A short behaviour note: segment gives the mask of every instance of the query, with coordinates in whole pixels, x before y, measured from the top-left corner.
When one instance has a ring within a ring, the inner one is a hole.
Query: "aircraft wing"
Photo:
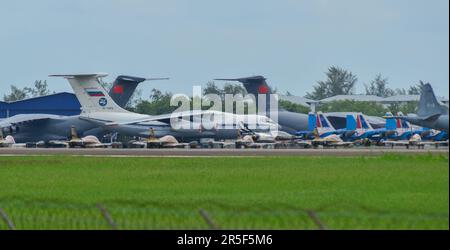
[[[398,116],[386,117],[386,116],[383,118],[403,119],[406,120],[416,120],[431,121],[436,120],[442,114],[438,113],[436,114],[435,114],[427,116]]]
[[[387,145],[403,145],[405,146],[410,144],[410,142],[405,140],[400,140],[398,141],[385,141],[384,144]]]
[[[332,143],[331,144],[331,145],[336,146],[349,146],[354,144],[351,142],[334,142]]]
[[[188,120],[192,120],[191,117],[196,116],[200,116],[204,114],[207,114],[207,111],[190,111],[188,112],[183,112],[167,114],[152,116],[142,119],[124,122],[118,122],[120,123],[114,122],[106,123],[105,125],[109,126],[122,125],[130,125],[148,122],[155,122],[155,121],[169,124],[171,119],[174,118],[182,118]]]
[[[420,145],[448,145],[448,141],[423,141],[418,144]]]
[[[57,118],[61,117],[56,115],[42,114],[20,114],[1,120],[0,123],[0,128],[4,128],[9,127],[16,125],[33,122],[38,121],[48,120],[53,118]]]

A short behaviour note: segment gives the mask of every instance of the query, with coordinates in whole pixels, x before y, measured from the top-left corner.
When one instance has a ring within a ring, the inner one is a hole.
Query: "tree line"
[[[355,94],[355,87],[358,82],[358,77],[353,73],[345,69],[335,66],[330,66],[325,74],[327,79],[318,81],[313,87],[313,92],[307,92],[304,97],[315,100],[319,100],[338,95],[351,95]],[[400,111],[404,113],[415,113],[418,102],[410,102],[401,104],[397,103],[387,106],[374,102],[366,102],[346,100],[319,104],[315,109],[325,112],[362,112],[368,115],[374,115],[381,116],[389,111],[395,113]],[[172,92],[163,92],[154,88],[148,98],[142,98],[142,91],[137,90],[127,106],[128,110],[144,114],[155,115],[173,112],[178,107],[170,107],[170,101],[172,96]],[[366,95],[375,95],[383,98],[396,95],[419,95],[424,82],[420,81],[406,89],[402,88],[398,88],[394,89],[389,87],[389,80],[380,73],[369,83],[364,85]],[[42,96],[54,93],[49,90],[46,81],[35,81],[32,88],[26,87],[21,89],[13,85],[10,86],[10,93],[3,96],[3,100],[8,102],[26,99],[32,97]],[[226,83],[221,87],[217,86],[214,81],[209,81],[203,89],[203,94],[216,94],[223,97],[226,94],[241,94],[245,96],[247,94],[245,89],[240,83]],[[279,100],[279,107],[283,108],[289,111],[303,113],[308,113],[310,109],[302,105],[290,102],[286,100]],[[106,88],[112,86],[112,83],[101,83]],[[286,91],[285,95],[292,95]],[[276,88],[271,88],[276,92]],[[210,107],[203,107],[206,109]]]

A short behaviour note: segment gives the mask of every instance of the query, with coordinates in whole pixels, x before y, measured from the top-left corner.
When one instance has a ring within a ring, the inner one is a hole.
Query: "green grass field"
[[[449,229],[449,155],[433,156],[410,156],[386,155],[381,157],[267,157],[155,158],[50,157],[0,157],[0,207],[13,222],[17,229],[106,229],[110,227],[95,204],[100,204],[106,208],[119,229],[206,229],[210,228],[198,210],[203,209],[217,226],[223,229],[316,229],[321,226],[330,229]],[[0,229],[7,229],[6,224],[0,217]]]

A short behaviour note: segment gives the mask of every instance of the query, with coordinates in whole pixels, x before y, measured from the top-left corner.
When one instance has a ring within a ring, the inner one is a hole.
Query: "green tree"
[[[150,96],[150,100],[144,100],[140,99],[137,103],[134,109],[137,113],[152,115],[157,115],[169,113],[173,112],[177,107],[170,106],[170,102],[172,95],[171,93],[167,92],[163,93],[159,90],[153,88]]]
[[[425,84],[421,79],[418,84],[411,86],[410,87],[408,90],[408,94],[411,95],[420,95],[422,92],[422,88]]]
[[[227,94],[231,94],[235,95],[237,94],[241,94],[244,96],[245,96],[247,92],[246,92],[245,88],[238,84],[225,83],[225,84],[223,88],[222,93]]]
[[[388,87],[387,88],[388,82],[388,78],[384,78],[381,74],[379,74],[375,77],[374,81],[373,79],[369,85],[365,85],[366,95],[375,95],[381,97],[386,97],[393,96],[396,92]]]
[[[280,105],[278,106],[288,111],[292,112],[308,114],[310,112],[310,108],[308,107],[285,100],[281,100],[280,98],[278,105]]]
[[[136,107],[139,103],[143,101],[142,96],[142,90],[140,89],[136,89],[130,98],[130,99],[126,105],[125,109],[132,112],[135,112],[136,108]]]
[[[36,80],[32,88],[28,87],[23,87],[25,88],[21,89],[13,85],[9,86],[11,91],[9,94],[5,94],[3,98],[4,101],[10,102],[17,101],[25,99],[32,97],[36,97],[48,95],[52,93],[48,88],[48,85],[46,81],[38,80]]]
[[[357,81],[357,77],[351,72],[335,66],[331,66],[326,73],[327,79],[324,81],[318,81],[312,93],[307,93],[306,97],[310,99],[319,100],[333,96],[338,95],[348,95],[354,93],[354,87]]]
[[[37,79],[34,83],[34,88],[27,88],[29,87],[24,88],[32,97],[36,97],[43,96],[51,94],[51,92],[48,88],[48,85],[46,81],[38,80]]]
[[[29,97],[29,94],[27,90],[25,89],[21,89],[13,85],[10,86],[10,91],[12,91],[8,94],[5,94],[3,98],[4,101],[7,102],[11,102],[25,99]]]
[[[206,84],[206,87],[203,88],[203,95],[212,94],[216,94],[220,96],[224,96],[222,95],[224,94],[222,89],[216,85],[214,81],[211,81]]]
[[[394,103],[390,104],[388,110],[394,114],[399,113],[397,112],[402,112],[403,114],[416,113],[417,111],[418,106],[418,102],[416,101],[412,101],[414,102],[398,103]]]

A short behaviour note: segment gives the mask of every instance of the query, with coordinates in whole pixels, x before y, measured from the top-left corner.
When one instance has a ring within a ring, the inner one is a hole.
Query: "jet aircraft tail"
[[[93,74],[80,74],[58,75],[49,75],[52,77],[61,77],[66,78],[69,82],[75,94],[81,105],[82,113],[83,114],[94,112],[109,112],[126,113],[130,112],[117,105],[114,101],[109,95],[106,91],[101,85],[99,79],[108,75],[104,73],[95,73]]]
[[[140,83],[149,80],[166,80],[170,78],[144,78],[131,76],[121,75],[116,78],[113,84],[112,88],[110,89],[109,94],[116,104],[124,108],[130,100],[135,90]]]
[[[258,97],[261,95],[265,95],[266,113],[269,114],[270,108],[270,94],[272,94],[272,91],[268,85],[266,81],[266,78],[262,76],[250,76],[252,77],[234,78],[223,78],[215,79],[213,80],[228,81],[237,81],[242,83],[248,94],[253,94],[256,100],[256,107],[259,108],[259,102]]]
[[[371,125],[368,121],[366,117],[366,116],[361,113],[360,112],[357,116],[357,129],[368,130],[373,130],[372,126]]]
[[[354,116],[351,114],[347,114],[346,117],[346,130],[348,131],[352,131],[356,130],[357,126],[357,123]]]
[[[331,123],[328,119],[322,112],[318,112],[317,114],[317,118],[316,123],[317,121],[317,127],[320,128],[328,130],[335,130],[335,129]]]
[[[419,105],[417,115],[422,118],[426,119],[430,117],[434,117],[438,115],[447,114],[448,114],[448,110],[446,108],[442,107],[438,101],[430,84],[428,83],[422,87],[422,93],[420,97]]]
[[[386,120],[386,124],[385,126],[386,130],[392,131],[397,129],[397,122],[392,113],[391,112],[387,112],[385,116]]]
[[[412,127],[410,123],[408,121],[403,119],[397,118],[397,128],[411,129]],[[405,115],[401,112],[397,112],[397,117],[402,117]]]
[[[79,139],[75,126],[71,126],[71,138],[72,140]]]

